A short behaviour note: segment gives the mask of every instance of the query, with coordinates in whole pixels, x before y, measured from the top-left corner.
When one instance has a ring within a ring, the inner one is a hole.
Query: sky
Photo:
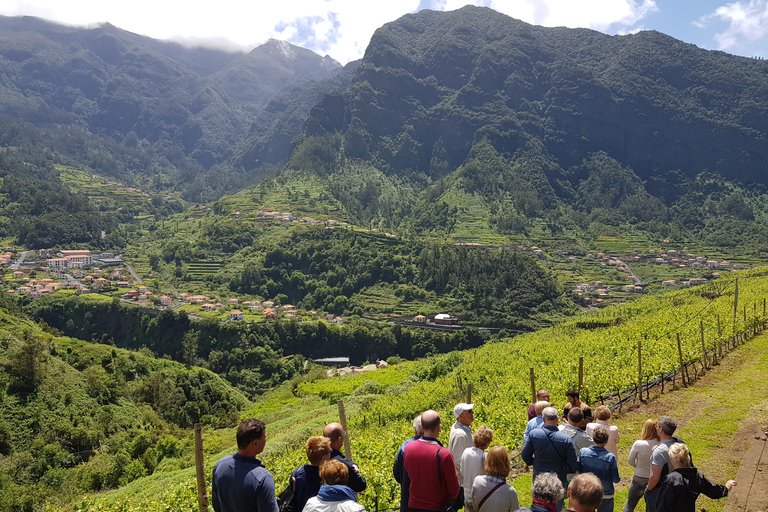
[[[536,25],[590,28],[612,35],[633,33],[642,30],[656,30],[708,50],[719,50],[737,55],[768,58],[768,0],[570,0],[387,0],[383,1],[349,0],[205,0],[133,0],[129,3],[106,0],[0,0],[0,14],[8,16],[31,15],[70,25],[93,26],[106,22],[128,31],[158,39],[168,39],[195,46],[201,45],[248,51],[271,38],[280,39],[331,57],[343,64],[362,57],[372,35],[377,28],[404,15],[423,9],[454,10],[468,4],[487,6],[510,16]]]

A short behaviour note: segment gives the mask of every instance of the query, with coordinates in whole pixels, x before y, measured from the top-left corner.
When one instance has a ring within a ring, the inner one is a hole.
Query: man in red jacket
[[[452,453],[443,447],[437,439],[439,435],[441,424],[439,413],[433,410],[428,410],[422,414],[422,426],[424,433],[421,438],[407,444],[404,450],[404,466],[411,480],[410,485],[409,512],[440,512],[444,505],[458,496],[460,487]]]

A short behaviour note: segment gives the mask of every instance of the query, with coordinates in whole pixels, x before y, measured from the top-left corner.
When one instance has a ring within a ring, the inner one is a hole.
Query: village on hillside
[[[197,293],[151,289],[118,253],[96,253],[83,249],[43,249],[36,251],[15,251],[8,246],[0,257],[0,264],[5,268],[4,281],[7,295],[23,295],[32,299],[56,293],[84,294],[94,293],[147,307],[184,311],[196,318],[212,318],[223,321],[267,322],[281,319],[301,321],[319,319],[342,326],[345,322],[342,316],[301,310],[295,305],[277,303],[273,300],[246,300],[236,297],[214,297]],[[563,250],[546,251],[536,246],[498,249],[475,244],[459,244],[469,249],[516,250],[528,254],[546,263],[556,260],[561,265],[575,265],[580,262],[587,264],[593,269],[595,265],[612,269],[616,281],[607,284],[602,280],[574,282],[571,291],[575,296],[579,296],[585,305],[600,307],[609,304],[608,300],[627,300],[630,295],[646,293],[649,286],[665,287],[690,287],[704,284],[719,277],[721,272],[746,268],[744,264],[710,258],[685,251],[649,249],[643,253],[635,250],[627,257],[612,256],[602,252],[573,255]],[[683,279],[663,279],[658,282],[644,283],[629,266],[636,264],[667,266],[671,268],[700,270],[706,277],[690,277]],[[403,319],[412,326],[446,330],[461,329],[459,317],[446,313],[421,314]],[[270,221],[325,224],[327,230],[349,225],[332,220],[320,221],[307,217],[296,221],[291,214],[268,211],[257,211],[250,215]]]

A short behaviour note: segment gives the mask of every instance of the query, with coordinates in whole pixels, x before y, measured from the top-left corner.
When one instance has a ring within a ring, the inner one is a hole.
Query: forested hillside
[[[191,440],[188,429],[196,422],[227,427],[238,422],[239,411],[250,403],[243,394],[208,370],[156,358],[148,348],[135,352],[66,337],[54,329],[33,323],[13,304],[4,302],[0,310],[0,473],[0,511],[39,511],[45,502],[66,501],[81,493],[118,487],[155,471],[169,471],[190,465]]]
[[[463,224],[474,207],[491,232],[510,235],[557,235],[566,232],[588,237],[615,232],[641,231],[655,238],[704,239],[713,244],[725,242],[723,233],[736,230],[749,240],[733,236],[726,244],[750,246],[753,252],[765,251],[765,245],[747,233],[762,232],[765,198],[766,118],[767,62],[703,50],[653,31],[613,37],[592,31],[531,26],[488,9],[470,6],[451,12],[420,11],[383,26],[375,34],[349,88],[328,94],[312,112],[287,166],[328,177],[328,188],[357,223],[420,235],[456,234],[454,240],[472,240]]]

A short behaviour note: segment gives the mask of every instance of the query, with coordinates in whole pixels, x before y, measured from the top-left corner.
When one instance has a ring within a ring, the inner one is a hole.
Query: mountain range
[[[199,174],[232,158],[237,153],[250,162],[250,169],[260,164],[284,162],[291,138],[299,132],[311,106],[327,88],[340,86],[336,78],[342,70],[340,63],[283,41],[271,40],[247,53],[234,53],[204,48],[190,48],[133,34],[108,24],[88,29],[67,27],[31,17],[0,17],[0,115],[23,124],[63,154],[74,156],[97,170],[130,180],[131,175],[145,176],[192,167]],[[108,166],[84,157],[82,147],[95,145],[112,158]],[[63,141],[62,129],[83,142],[79,145]],[[251,139],[248,149],[237,152],[238,143]],[[175,176],[176,183],[195,178]],[[4,142],[9,145],[16,143],[6,135]],[[325,88],[315,82],[328,82]]]
[[[722,230],[722,222],[754,222],[757,227],[766,213],[764,163],[768,154],[768,62],[700,49],[652,30],[616,37],[585,29],[547,28],[530,25],[487,8],[470,6],[451,12],[419,11],[378,28],[361,60],[343,67],[329,58],[275,39],[244,54],[188,47],[135,35],[107,24],[89,30],[64,27],[34,18],[0,18],[0,143],[9,147],[38,146],[102,173],[161,189],[179,190],[185,199],[209,200],[244,187],[283,167],[320,176],[351,222],[422,234],[450,234],[473,197],[491,230],[504,234],[524,234],[538,228],[542,233],[630,224],[660,236]]]

